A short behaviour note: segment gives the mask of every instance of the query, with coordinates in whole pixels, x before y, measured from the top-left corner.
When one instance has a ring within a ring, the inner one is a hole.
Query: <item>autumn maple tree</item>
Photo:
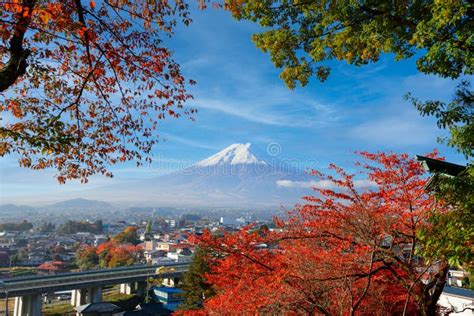
[[[298,206],[284,219],[275,219],[277,230],[260,230],[253,226],[248,226],[236,233],[212,233],[207,231],[195,240],[201,247],[205,247],[215,255],[209,256],[211,272],[205,276],[217,294],[204,302],[204,312],[208,314],[225,314],[229,311],[238,311],[243,314],[269,314],[282,313],[340,315],[433,315],[437,308],[437,302],[445,283],[449,264],[443,260],[426,260],[419,255],[422,246],[416,234],[421,228],[431,225],[428,219],[433,212],[441,213],[445,210],[441,203],[425,192],[426,177],[420,164],[404,154],[362,153],[363,160],[357,165],[370,182],[363,188],[356,186],[355,176],[332,164],[328,175],[315,171],[314,175],[326,184],[323,188],[315,188],[316,195],[306,197],[307,204]]]
[[[136,235],[137,227],[131,226],[124,229],[124,230],[111,238],[107,241],[97,246],[82,245],[76,252],[76,263],[81,269],[85,270],[98,267],[103,268],[111,268],[123,266],[128,266],[137,263],[142,257],[142,247],[138,245],[137,233]]]
[[[0,109],[2,120],[0,128],[0,155],[16,153],[21,166],[36,169],[53,168],[57,170],[57,178],[61,183],[69,179],[79,179],[86,182],[89,176],[98,173],[110,176],[109,166],[120,161],[135,160],[139,163],[150,160],[152,147],[158,140],[157,128],[160,120],[170,117],[186,116],[192,118],[193,109],[183,109],[184,103],[191,97],[186,91],[186,84],[194,82],[185,80],[180,71],[179,65],[173,60],[171,51],[163,45],[163,37],[172,34],[174,26],[179,22],[190,23],[188,6],[181,1],[109,0],[104,1],[64,0],[9,0],[0,2]]]
[[[129,266],[134,264],[138,262],[140,258],[142,250],[140,246],[136,246],[132,244],[119,244],[113,241],[109,241],[100,245],[96,248],[96,252],[99,258],[99,266],[103,268],[113,268],[123,266]]]
[[[96,252],[96,248],[94,246],[86,245],[82,245],[76,252],[75,257],[75,261],[78,267],[82,270],[88,270],[94,268],[98,265],[99,261],[99,258]]]
[[[124,244],[131,244],[136,245],[140,243],[140,240],[137,233],[138,228],[135,226],[131,226],[127,227],[121,232],[114,236],[112,239],[115,243]]]

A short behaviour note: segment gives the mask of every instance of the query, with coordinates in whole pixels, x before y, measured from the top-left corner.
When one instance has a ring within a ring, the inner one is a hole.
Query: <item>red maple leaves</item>
[[[159,120],[184,116],[192,118],[195,109],[184,109],[184,103],[192,97],[186,92],[187,82],[182,75],[178,64],[173,60],[171,51],[163,45],[162,35],[170,35],[178,20],[189,23],[187,6],[180,1],[172,2],[132,0],[111,0],[98,3],[78,0],[58,1],[25,1],[13,0],[0,6],[0,57],[8,62],[0,66],[0,91],[5,93],[0,103],[0,112],[11,112],[12,116],[0,130],[1,143],[0,154],[15,152],[22,158],[31,161],[27,166],[34,169],[53,168],[57,170],[57,178],[60,183],[72,178],[87,181],[89,176],[98,173],[110,176],[109,167],[119,161],[135,160],[140,164],[143,160],[150,161],[152,147],[158,142],[157,126]]]
[[[101,267],[106,267],[111,268],[123,266],[128,266],[133,264],[137,262],[140,258],[142,249],[140,246],[136,246],[132,244],[120,244],[115,241],[109,241],[102,244],[95,248],[96,253],[99,257],[99,263]]]
[[[446,262],[425,262],[416,254],[420,245],[416,232],[427,223],[427,218],[431,212],[442,211],[441,205],[424,191],[425,180],[421,166],[406,155],[360,153],[365,160],[358,165],[366,179],[361,181],[337,166],[330,166],[331,174],[314,173],[324,184],[324,188],[315,188],[316,194],[306,198],[307,204],[298,206],[286,219],[275,219],[276,228],[270,231],[257,229],[253,226],[248,226],[236,233],[212,234],[208,231],[195,240],[203,247],[210,247],[215,255],[211,261],[212,271],[206,277],[215,287],[218,294],[205,302],[205,312],[218,314],[238,311],[244,314],[266,313],[311,314],[367,314],[371,315],[426,314],[435,309],[437,300],[442,290],[447,269]]]

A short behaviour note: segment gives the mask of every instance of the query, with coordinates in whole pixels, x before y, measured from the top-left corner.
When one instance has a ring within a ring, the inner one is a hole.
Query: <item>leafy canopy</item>
[[[315,75],[321,81],[326,80],[331,71],[326,62],[333,60],[344,60],[351,64],[358,66],[378,61],[383,53],[392,53],[397,60],[411,57],[418,51],[422,55],[417,61],[417,66],[420,71],[427,74],[436,74],[444,77],[457,78],[462,74],[473,74],[473,14],[472,5],[469,1],[457,0],[449,1],[439,0],[402,2],[366,1],[306,0],[225,0],[225,5],[237,19],[245,19],[257,22],[267,29],[253,36],[253,40],[258,48],[269,53],[275,66],[282,69],[281,77],[290,88],[294,88],[298,82],[303,86],[307,84],[310,76]]]
[[[413,97],[409,94],[406,98],[410,100],[423,116],[434,116],[437,120],[437,124],[440,129],[448,129],[451,135],[449,139],[441,139],[441,141],[445,141],[448,145],[454,148],[468,159],[474,158],[474,94],[471,88],[470,81],[464,80],[458,86],[451,102],[444,102],[435,100],[431,100],[423,102]]]
[[[136,244],[138,244],[136,233],[136,227],[128,227],[116,235],[110,240],[99,245],[97,247],[85,245],[79,247],[76,253],[76,263],[81,269],[86,270],[99,267],[104,268],[109,268],[132,265],[138,263],[142,257],[142,248]]]
[[[430,220],[432,224],[419,232],[419,237],[423,243],[423,248],[421,248],[421,252],[424,256],[433,260],[438,259],[448,260],[449,264],[454,267],[460,267],[473,273],[474,269],[474,216],[473,212],[474,208],[474,168],[467,169],[467,174],[456,177],[443,179],[435,190],[436,196],[440,198],[450,206],[450,212],[442,214],[434,213]]]
[[[462,154],[470,161],[465,172],[453,177],[438,175],[432,175],[439,180],[433,190],[437,197],[441,199],[450,206],[450,212],[443,214],[434,214],[431,219],[433,226],[420,232],[420,236],[424,243],[424,255],[433,258],[446,258],[452,266],[459,266],[470,271],[474,271],[474,164],[472,160],[474,156],[474,98],[469,81],[461,81],[451,102],[445,102],[430,100],[423,102],[409,95],[408,98],[423,115],[434,116],[437,120],[438,128],[449,129],[450,138],[442,140]]]
[[[183,302],[180,306],[180,310],[192,310],[201,309],[205,300],[210,298],[215,295],[212,285],[207,282],[205,277],[211,270],[209,264],[208,257],[212,255],[212,251],[208,249],[200,247],[197,247],[188,270],[184,273],[182,283],[179,287],[184,290],[182,298]]]
[[[190,23],[188,8],[182,1],[110,0],[97,2],[80,0],[10,0],[0,6],[0,110],[2,117],[0,128],[0,155],[15,153],[21,166],[34,169],[55,168],[58,182],[63,183],[68,179],[79,179],[85,183],[89,176],[97,173],[112,176],[108,170],[109,166],[121,161],[136,160],[139,165],[143,160],[150,161],[151,151],[158,139],[157,129],[160,121],[168,117],[175,118],[185,115],[192,118],[193,109],[183,110],[184,103],[191,97],[186,91],[186,82],[180,71],[179,65],[173,60],[171,51],[162,44],[162,37],[172,34],[173,29],[178,21]]]
[[[221,236],[205,231],[203,235],[195,238],[201,245],[213,250],[217,255],[208,258],[212,272],[206,275],[207,281],[215,287],[216,295],[204,302],[204,314],[224,314],[230,310],[245,314],[270,314],[376,315],[434,315],[439,297],[444,287],[449,266],[445,260],[424,260],[415,253],[421,244],[416,232],[432,225],[429,220],[433,212],[440,213],[445,212],[445,207],[431,195],[425,191],[426,177],[420,164],[404,154],[362,153],[364,160],[358,165],[370,184],[364,188],[357,187],[354,175],[332,164],[330,175],[314,171],[315,176],[331,184],[325,188],[315,188],[317,195],[306,197],[307,204],[299,206],[285,219],[275,219],[278,230],[264,230],[249,226],[235,233],[225,233]]]
[[[130,244],[137,245],[141,242],[138,236],[137,231],[138,228],[135,226],[129,226],[124,229],[124,230],[113,237],[112,240],[117,243],[124,244]]]
[[[96,252],[96,248],[92,246],[86,245],[84,245],[79,248],[76,252],[75,257],[75,261],[78,267],[82,270],[89,270],[95,268],[99,263],[99,257]]]

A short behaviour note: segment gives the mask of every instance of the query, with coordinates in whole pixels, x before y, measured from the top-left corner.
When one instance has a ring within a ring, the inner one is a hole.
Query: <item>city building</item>
[[[170,287],[153,287],[152,290],[153,295],[152,299],[163,304],[163,307],[173,311],[177,310],[177,309],[182,302],[181,294],[182,296],[183,291],[179,289]]]

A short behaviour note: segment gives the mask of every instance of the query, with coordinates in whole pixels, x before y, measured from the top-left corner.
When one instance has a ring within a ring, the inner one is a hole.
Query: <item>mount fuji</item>
[[[231,145],[217,153],[187,168],[165,175],[132,183],[114,185],[100,190],[102,199],[111,197],[115,200],[133,201],[141,204],[154,203],[171,206],[220,207],[245,208],[263,208],[285,206],[291,206],[302,201],[300,197],[312,193],[310,188],[300,186],[282,185],[292,183],[306,183],[312,179],[306,172],[280,161],[273,156],[256,148],[249,143],[240,144]]]

